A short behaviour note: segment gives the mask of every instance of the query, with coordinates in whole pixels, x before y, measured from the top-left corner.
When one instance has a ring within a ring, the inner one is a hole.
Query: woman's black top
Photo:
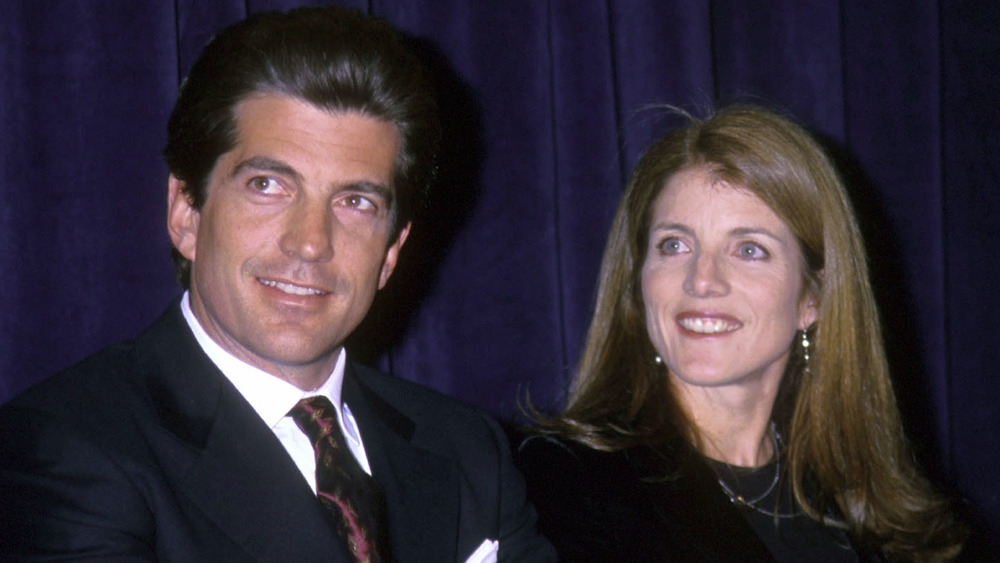
[[[746,499],[755,500],[773,482],[773,465],[753,470],[737,470],[741,475],[729,475],[729,466],[714,468],[699,455],[691,455],[686,448],[659,448],[641,447],[613,452],[604,452],[549,436],[537,435],[525,439],[518,449],[518,462],[525,475],[529,497],[539,513],[538,530],[555,544],[562,562],[661,562],[668,561],[755,562],[860,562],[883,561],[880,556],[855,547],[842,531],[822,525],[797,512],[787,487],[776,486],[754,505],[770,513],[776,506],[781,518],[732,502],[719,483],[720,475]]]
[[[780,464],[773,462],[758,468],[743,468],[712,460],[707,460],[708,465],[714,470],[718,480],[726,485],[720,487],[778,562],[808,561],[818,563],[853,563],[859,559],[844,529],[824,525],[807,516],[795,502],[790,482],[780,479]],[[737,500],[729,493],[737,493]]]

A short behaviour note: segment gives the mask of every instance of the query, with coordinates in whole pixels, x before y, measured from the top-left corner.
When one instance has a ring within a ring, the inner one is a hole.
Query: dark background
[[[671,103],[699,113],[717,100],[759,100],[789,110],[826,141],[843,169],[864,227],[894,375],[911,438],[922,462],[943,485],[967,498],[992,529],[1000,533],[998,344],[1000,340],[1000,230],[997,225],[1000,208],[1000,3],[993,0],[688,1],[674,0],[439,0],[341,1],[387,19],[406,32],[432,69],[440,91],[447,135],[440,188],[407,245],[402,263],[354,347],[387,370],[477,404],[508,420],[527,392],[539,407],[557,407],[583,342],[604,238],[628,171],[648,142],[671,123],[652,104]],[[0,282],[0,401],[108,343],[129,337],[155,318],[176,294],[165,227],[166,169],[160,157],[166,120],[180,78],[213,32],[253,12],[324,2],[228,0],[18,0],[5,2],[0,24]]]

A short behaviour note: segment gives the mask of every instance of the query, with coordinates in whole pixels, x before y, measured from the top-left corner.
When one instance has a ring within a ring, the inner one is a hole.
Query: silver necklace
[[[769,511],[757,505],[774,491],[780,479],[781,469],[781,450],[783,445],[780,436],[773,421],[769,429],[772,439],[775,461],[775,468],[773,480],[765,491],[756,498],[748,500],[743,495],[739,494],[726,484],[719,474],[717,480],[724,493],[729,497],[730,501],[738,506],[747,507],[771,517],[782,518],[792,518],[802,513],[797,510],[789,514],[785,514],[775,511]],[[723,463],[735,474],[736,470],[731,465]]]

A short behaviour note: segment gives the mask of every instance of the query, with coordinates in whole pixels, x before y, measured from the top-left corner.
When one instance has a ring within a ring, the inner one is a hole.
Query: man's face
[[[168,225],[174,245],[192,264],[190,299],[192,310],[208,334],[231,354],[303,389],[313,389],[323,382],[332,370],[343,341],[364,318],[378,289],[382,288],[390,276],[409,229],[407,224],[396,241],[389,241],[393,165],[400,140],[395,125],[355,112],[330,113],[295,98],[273,94],[256,94],[236,106],[237,142],[232,150],[220,156],[209,178],[207,199],[201,211],[193,209],[180,190],[182,182],[170,176]]]

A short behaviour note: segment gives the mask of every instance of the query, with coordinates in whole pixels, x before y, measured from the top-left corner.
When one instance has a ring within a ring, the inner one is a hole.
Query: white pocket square
[[[465,563],[496,563],[498,559],[498,554],[499,542],[496,540],[485,539],[479,546],[467,559]]]

